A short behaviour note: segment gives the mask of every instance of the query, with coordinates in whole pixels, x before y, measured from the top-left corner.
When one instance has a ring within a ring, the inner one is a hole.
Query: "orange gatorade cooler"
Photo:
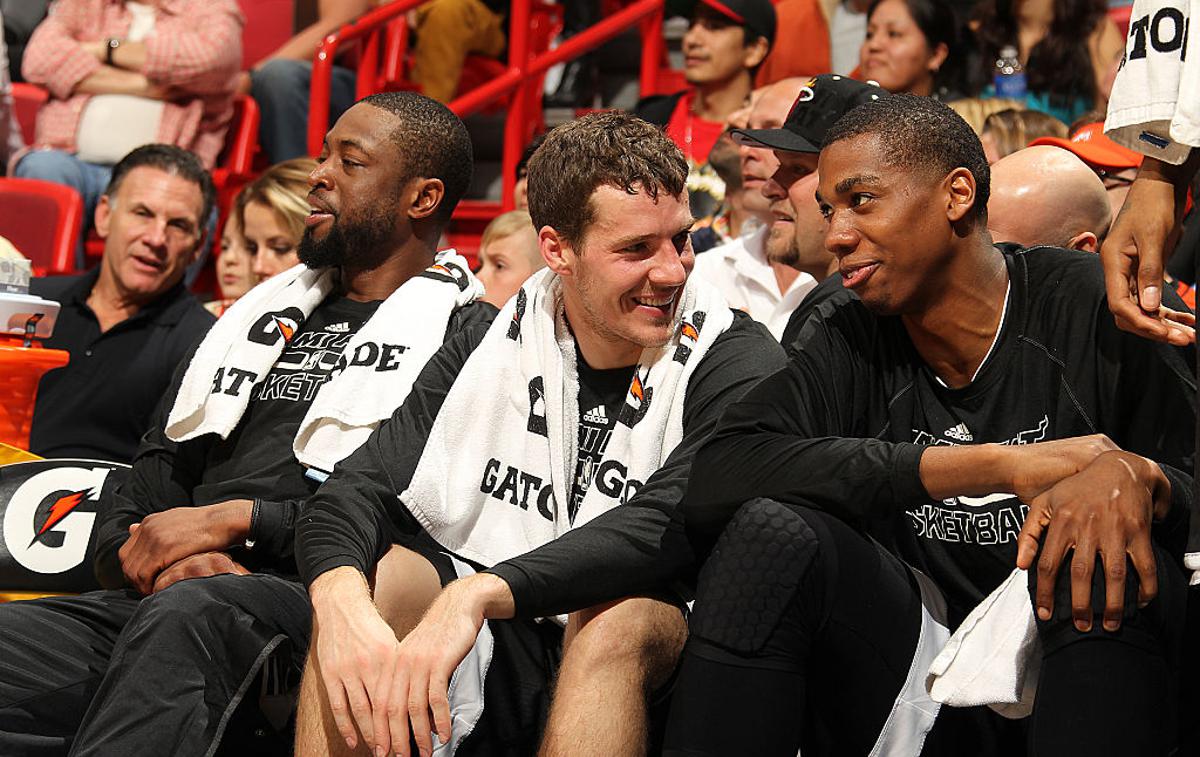
[[[29,262],[22,260],[0,260],[0,442],[27,451],[36,394],[40,379],[47,371],[66,365],[69,359],[67,351],[42,348],[41,341],[50,336],[60,308],[58,303],[28,294],[30,271]]]

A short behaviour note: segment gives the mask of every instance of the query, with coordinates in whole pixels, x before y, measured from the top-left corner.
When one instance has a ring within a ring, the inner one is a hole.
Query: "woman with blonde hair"
[[[299,263],[297,249],[305,228],[305,219],[311,212],[307,197],[309,189],[308,177],[318,164],[312,158],[298,158],[273,165],[240,193],[235,205],[234,216],[239,224],[246,249],[253,259],[252,270],[258,281],[262,281]]]
[[[1068,129],[1066,124],[1051,115],[1035,110],[1006,109],[992,114],[985,119],[981,135],[981,140],[986,158],[990,164],[1024,148],[1033,140],[1043,137],[1067,138]]]

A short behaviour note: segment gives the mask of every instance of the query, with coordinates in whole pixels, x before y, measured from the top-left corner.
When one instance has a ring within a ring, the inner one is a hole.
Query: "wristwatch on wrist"
[[[113,59],[115,51],[119,48],[122,42],[119,38],[108,38],[106,41],[105,62],[109,65],[114,65],[114,61]]]

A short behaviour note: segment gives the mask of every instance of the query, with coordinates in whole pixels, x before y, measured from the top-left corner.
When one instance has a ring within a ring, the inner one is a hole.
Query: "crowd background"
[[[780,0],[767,29],[766,0],[725,4],[747,19],[742,25],[705,3],[668,2],[662,29],[665,45],[654,93],[639,92],[639,72],[629,66],[640,39],[636,23],[606,43],[549,71],[524,131],[530,135],[597,108],[625,108],[663,126],[690,159],[693,212],[700,218],[695,239],[698,253],[754,232],[757,222],[741,210],[744,191],[737,148],[721,136],[771,83],[829,72],[877,82],[887,90],[934,97],[950,104],[981,134],[991,162],[1044,137],[1075,153],[1104,181],[1116,212],[1141,158],[1104,138],[1100,124],[1121,58],[1130,8],[1113,0],[959,0]],[[363,0],[240,2],[79,0],[6,0],[1,6],[7,51],[0,58],[0,173],[68,185],[81,195],[84,218],[72,268],[62,273],[84,271],[98,261],[102,247],[93,229],[95,206],[116,160],[140,143],[166,142],[194,152],[217,180],[218,211],[208,223],[210,241],[187,275],[191,288],[217,312],[246,288],[231,278],[236,250],[256,281],[281,268],[273,246],[247,243],[246,212],[271,207],[282,238],[298,239],[303,201],[288,202],[284,192],[259,191],[257,202],[247,203],[239,193],[275,164],[309,156],[308,121],[314,56],[322,39],[363,15],[394,4]],[[404,45],[397,74],[385,87],[417,89],[448,104],[503,71],[512,5],[491,0],[430,0],[392,22],[387,42]],[[523,190],[503,177],[503,99],[467,119],[475,146],[476,176],[466,204],[445,239],[477,264],[486,224],[504,211],[523,208]],[[561,5],[533,4],[531,46],[561,44],[632,4],[621,0],[569,0]],[[356,100],[356,46],[342,46],[327,87],[330,122]],[[1015,52],[1024,85],[1013,91],[1011,77],[997,78],[998,65]],[[1192,249],[1174,258],[1171,274],[1190,288]],[[270,172],[293,176],[299,197],[304,194],[300,163]],[[244,134],[248,99],[252,99],[258,133]],[[229,169],[234,151],[250,154],[249,168]],[[744,36],[729,45],[730,27]]]

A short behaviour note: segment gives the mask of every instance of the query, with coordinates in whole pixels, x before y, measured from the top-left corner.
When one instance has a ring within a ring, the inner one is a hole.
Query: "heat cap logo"
[[[5,545],[15,561],[33,572],[47,574],[63,573],[79,565],[84,560],[97,513],[77,510],[78,506],[85,501],[98,501],[110,468],[65,467],[52,469],[33,476],[26,481],[12,494],[4,515],[3,534]]]

